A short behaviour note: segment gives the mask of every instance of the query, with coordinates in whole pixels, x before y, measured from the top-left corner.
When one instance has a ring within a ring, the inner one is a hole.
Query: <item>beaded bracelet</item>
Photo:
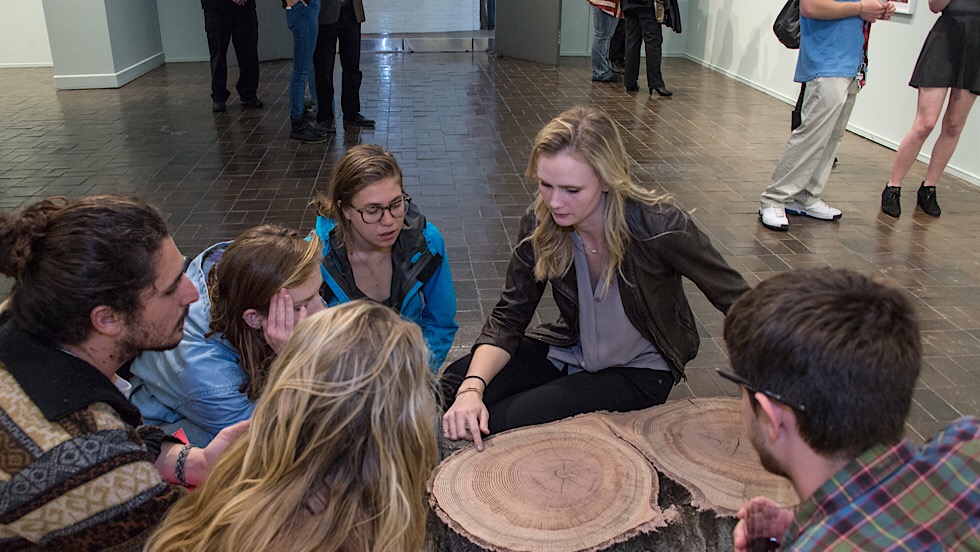
[[[176,463],[175,474],[177,480],[179,484],[185,487],[190,486],[186,478],[185,473],[186,462],[189,452],[193,445],[189,444],[185,444],[179,452]]]
[[[483,394],[479,389],[471,387],[468,387],[457,391],[456,395],[457,397],[461,394],[469,392],[473,392],[478,394],[482,401],[483,395]]]
[[[468,375],[463,378],[463,382],[467,379],[477,379],[481,381],[484,385],[485,389],[488,385],[485,379],[478,375]]]

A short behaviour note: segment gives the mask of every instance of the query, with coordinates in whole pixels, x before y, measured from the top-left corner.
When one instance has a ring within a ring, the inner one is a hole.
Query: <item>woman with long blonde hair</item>
[[[132,402],[140,409],[146,422],[172,433],[181,428],[192,445],[205,446],[225,427],[249,418],[265,383],[271,362],[299,320],[324,308],[318,292],[322,282],[319,272],[319,241],[314,237],[308,240],[293,230],[274,224],[265,224],[246,230],[233,241],[214,244],[189,263],[185,273],[198,290],[201,299],[190,306],[182,340],[175,350],[142,353],[132,364],[133,384]]]
[[[362,300],[327,309],[300,323],[273,365],[270,382],[258,403],[248,433],[227,450],[202,487],[175,505],[147,545],[148,552],[261,551],[415,551],[423,548],[427,511],[424,496],[426,478],[438,459],[434,429],[435,403],[431,393],[434,377],[428,369],[428,354],[420,329],[390,309]]]
[[[741,276],[726,263],[687,213],[673,205],[671,198],[637,186],[630,177],[629,160],[615,121],[600,109],[581,105],[562,113],[537,133],[525,176],[538,180],[538,194],[521,221],[520,237],[511,258],[503,291],[471,353],[448,367],[442,381],[442,403],[449,407],[442,421],[446,438],[474,440],[482,451],[482,435],[598,410],[629,411],[664,403],[673,384],[684,377],[684,365],[697,354],[699,340],[695,320],[682,287],[682,276],[692,281],[722,313],[748,288]],[[561,315],[557,322],[525,332],[548,283]]]

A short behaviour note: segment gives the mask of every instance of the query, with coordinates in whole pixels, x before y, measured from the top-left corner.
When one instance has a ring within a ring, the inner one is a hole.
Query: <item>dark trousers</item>
[[[636,88],[638,84],[640,49],[641,40],[645,47],[647,80],[648,88],[657,88],[665,86],[661,71],[661,63],[663,36],[661,24],[657,22],[653,7],[643,7],[641,8],[631,8],[625,11],[626,24],[625,65],[624,83],[627,88]]]
[[[239,77],[236,87],[239,96],[244,99],[256,98],[259,75],[259,61],[257,52],[258,34],[258,26],[255,5],[251,2],[242,7],[230,1],[225,3],[219,8],[205,7],[204,12],[211,64],[211,96],[214,101],[226,102],[231,93],[227,89],[227,54],[229,43],[233,43],[239,67]]]
[[[620,19],[617,24],[616,28],[610,42],[608,58],[612,62],[624,63],[625,57],[625,19]]]
[[[339,50],[342,73],[341,108],[345,117],[360,113],[359,91],[363,74],[359,69],[361,29],[352,5],[341,6],[339,20],[335,24],[320,25],[313,59],[318,105],[317,121],[327,123],[333,119],[334,73],[335,59],[339,44]]]
[[[595,372],[580,372],[570,375],[558,369],[547,358],[549,346],[541,341],[524,338],[508,364],[490,383],[485,392],[483,400],[489,411],[489,427],[492,434],[509,429],[554,421],[578,414],[603,410],[622,412],[641,409],[664,403],[673,385],[673,378],[670,372],[640,368],[609,368]],[[449,408],[469,367],[472,355],[467,355],[447,367],[440,383],[441,398],[444,408]]]

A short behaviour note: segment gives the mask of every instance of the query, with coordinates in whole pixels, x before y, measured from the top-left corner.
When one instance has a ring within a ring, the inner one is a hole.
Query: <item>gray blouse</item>
[[[592,372],[612,367],[646,368],[669,371],[669,367],[653,344],[648,341],[639,333],[626,316],[619,287],[619,279],[614,277],[612,284],[608,290],[604,290],[604,281],[600,280],[595,289],[592,289],[585,249],[579,236],[573,232],[573,262],[577,279],[580,336],[579,343],[569,348],[550,346],[548,358],[557,368],[562,369],[567,366],[569,374],[584,370]]]

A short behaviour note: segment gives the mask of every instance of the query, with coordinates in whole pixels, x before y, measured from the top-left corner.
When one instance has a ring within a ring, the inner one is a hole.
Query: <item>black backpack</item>
[[[800,19],[799,0],[788,0],[778,15],[773,25],[773,31],[780,42],[789,49],[799,49],[800,45]]]

